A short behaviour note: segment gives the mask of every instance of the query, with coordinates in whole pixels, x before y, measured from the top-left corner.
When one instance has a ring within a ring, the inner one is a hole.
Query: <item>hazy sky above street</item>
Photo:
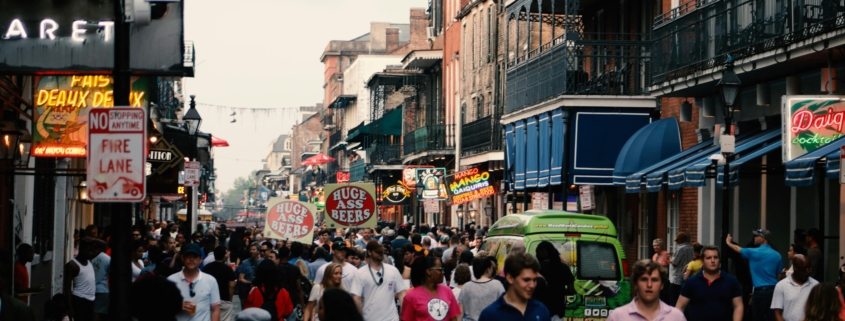
[[[370,22],[409,23],[410,7],[427,7],[427,0],[203,0],[199,1],[185,1],[185,40],[194,42],[196,50],[195,78],[186,78],[184,95],[196,95],[197,109],[203,119],[200,130],[229,141],[230,147],[214,148],[214,156],[217,175],[216,187],[224,192],[233,187],[234,180],[262,167],[261,160],[269,154],[269,144],[281,134],[287,134],[294,124],[294,108],[321,103],[323,98],[323,66],[318,59],[330,40],[349,40],[369,32]],[[272,111],[255,111],[230,108],[276,108]],[[229,115],[234,111],[238,114],[233,117]],[[238,122],[230,123],[233,118]]]

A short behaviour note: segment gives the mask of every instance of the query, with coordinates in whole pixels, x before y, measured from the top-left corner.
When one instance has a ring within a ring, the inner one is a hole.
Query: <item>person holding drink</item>
[[[199,270],[199,266],[202,260],[199,244],[191,243],[183,246],[180,254],[184,267],[182,271],[174,274],[166,279],[175,284],[180,291],[183,298],[182,312],[177,315],[177,321],[220,321],[220,308],[221,300],[217,282],[214,277]]]

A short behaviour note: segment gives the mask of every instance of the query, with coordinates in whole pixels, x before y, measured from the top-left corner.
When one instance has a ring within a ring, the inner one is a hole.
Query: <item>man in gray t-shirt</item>
[[[675,253],[670,253],[670,264],[671,268],[670,281],[670,302],[664,302],[672,306],[675,305],[680,294],[684,279],[684,269],[690,261],[694,259],[693,250],[689,242],[689,235],[684,232],[679,232],[674,241],[679,245]]]
[[[483,310],[498,299],[505,291],[504,287],[501,282],[491,278],[495,272],[495,267],[490,260],[483,258],[475,258],[473,261],[472,270],[474,275],[478,276],[478,279],[465,283],[462,288],[458,301],[462,308],[464,314],[469,321],[476,321]]]

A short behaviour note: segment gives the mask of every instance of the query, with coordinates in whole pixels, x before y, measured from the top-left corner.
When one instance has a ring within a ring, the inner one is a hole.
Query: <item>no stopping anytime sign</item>
[[[326,206],[326,222],[328,227],[375,227],[378,220],[374,195],[375,189],[374,184],[368,183],[358,183],[354,184],[329,184],[325,186]]]
[[[146,157],[146,129],[147,119],[145,110],[140,108],[122,107],[88,109],[88,146],[87,187],[90,200],[94,202],[139,202],[144,200],[146,191],[145,172],[144,168]]]

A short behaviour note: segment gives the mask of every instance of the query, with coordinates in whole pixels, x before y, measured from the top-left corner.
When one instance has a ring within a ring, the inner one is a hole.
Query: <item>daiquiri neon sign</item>
[[[448,187],[452,196],[452,204],[454,205],[468,202],[495,194],[495,189],[490,183],[490,173],[485,171],[481,172],[477,167],[466,171],[459,172],[447,178]]]
[[[785,96],[783,102],[783,121],[785,128],[783,132],[783,161],[786,162],[834,141],[843,136],[843,125],[845,125],[845,102],[840,96]]]

